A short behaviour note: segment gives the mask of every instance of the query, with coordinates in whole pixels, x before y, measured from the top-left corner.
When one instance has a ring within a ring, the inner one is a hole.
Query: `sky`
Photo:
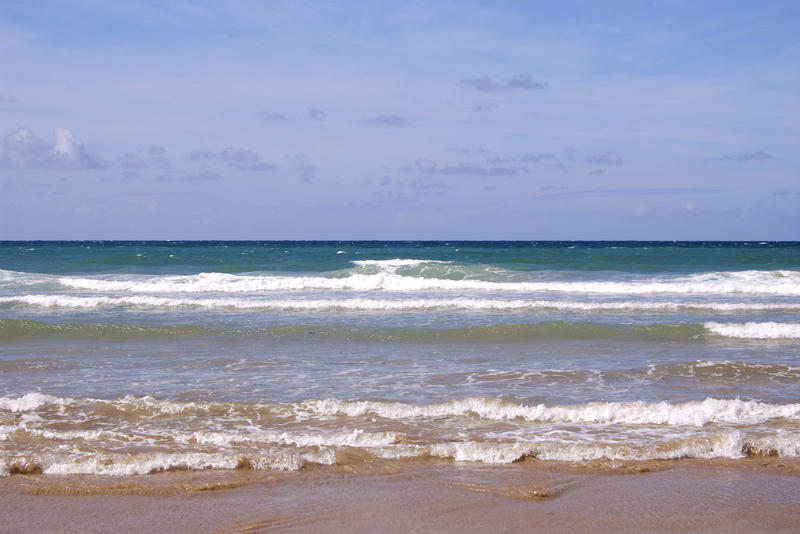
[[[477,239],[800,240],[800,3],[793,1],[748,2],[634,1],[351,2],[257,1],[0,0],[0,239]]]

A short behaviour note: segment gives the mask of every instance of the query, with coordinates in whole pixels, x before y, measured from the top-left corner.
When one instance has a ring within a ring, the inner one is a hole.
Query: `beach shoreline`
[[[92,476],[16,475],[0,479],[0,497],[8,511],[1,530],[9,532],[138,532],[167,531],[180,533],[229,532],[614,532],[640,531],[659,532],[794,532],[800,522],[800,462],[779,458],[752,458],[740,460],[695,460],[569,464],[533,460],[514,465],[500,466],[432,460],[367,463],[359,465],[317,467],[295,472],[242,470],[180,471],[128,477]]]
[[[800,314],[800,244],[755,242],[55,242],[0,244],[0,496],[4,512],[0,532],[459,532],[795,532],[800,524]]]

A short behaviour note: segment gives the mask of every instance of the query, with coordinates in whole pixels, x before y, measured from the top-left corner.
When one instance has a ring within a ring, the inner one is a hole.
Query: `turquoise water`
[[[349,268],[354,257],[366,259],[420,258],[456,262],[460,265],[488,265],[520,271],[554,270],[682,273],[760,269],[795,269],[800,263],[800,242],[457,242],[306,242],[288,241],[282,242],[198,241],[180,242],[49,242],[0,242],[0,254],[3,269],[28,272],[53,273],[107,273],[190,274],[208,271],[230,273],[265,271],[270,272],[329,272]]]
[[[309,464],[341,463],[349,449],[374,459],[436,456],[498,464],[529,456],[552,460],[742,457],[755,451],[800,457],[800,243],[653,242],[0,242],[0,472],[13,473],[36,465],[46,473],[79,472],[129,474],[172,466],[231,468],[243,457],[260,468],[298,469]]]

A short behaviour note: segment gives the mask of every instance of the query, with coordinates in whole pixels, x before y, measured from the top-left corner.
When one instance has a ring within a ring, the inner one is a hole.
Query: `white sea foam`
[[[625,461],[648,460],[664,460],[686,458],[745,458],[744,449],[748,442],[744,432],[733,430],[717,432],[702,436],[667,439],[642,443],[601,441],[588,443],[547,442],[536,444],[534,453],[540,460],[573,461],[614,460]]]
[[[579,405],[548,406],[544,404],[526,405],[485,397],[474,397],[424,405],[385,401],[353,401],[334,399],[322,399],[282,405],[251,405],[250,408],[266,408],[277,415],[283,415],[301,420],[316,418],[377,416],[388,420],[407,420],[449,417],[473,417],[489,420],[520,420],[545,423],[584,423],[591,424],[701,426],[711,423],[758,424],[775,419],[800,419],[800,403],[774,404],[751,400],[708,398],[704,400],[678,403],[633,401],[627,402],[595,402]],[[126,396],[114,401],[63,398],[39,393],[29,393],[19,397],[0,397],[0,408],[15,412],[31,411],[48,404],[65,406],[69,405],[98,403],[107,404],[121,410],[137,410],[168,415],[213,412],[230,413],[245,408],[229,403],[210,403],[161,401],[148,396],[142,397]],[[385,433],[379,440],[394,439],[391,433]]]
[[[227,431],[223,432],[203,431],[191,433],[173,432],[172,437],[176,442],[185,443],[210,444],[218,446],[227,446],[244,443],[289,445],[297,447],[375,447],[391,445],[399,438],[395,432],[366,432],[360,428],[347,432],[340,431],[320,433],[300,432],[275,432],[255,430],[250,430],[246,432],[238,431]]]
[[[708,322],[704,324],[706,329],[715,334],[727,337],[750,339],[800,339],[800,323],[757,322],[737,323],[726,323]]]
[[[738,459],[746,457],[749,451],[789,458],[800,457],[800,434],[785,432],[754,438],[739,430],[724,430],[696,436],[651,438],[644,440],[594,440],[587,442],[578,441],[541,439],[520,441],[452,441],[433,444],[404,444],[372,451],[378,457],[390,459],[430,456],[450,458],[456,461],[475,462],[490,464],[508,464],[530,457],[548,461],[582,462],[604,460],[621,461],[668,460],[687,458],[723,458]]]
[[[285,452],[277,455],[259,455],[248,458],[250,466],[256,470],[272,470],[297,471],[302,468],[306,461],[301,454],[293,452]]]
[[[22,305],[51,308],[64,308],[85,309],[127,307],[150,308],[180,308],[235,309],[289,311],[334,311],[338,310],[369,311],[412,311],[441,309],[502,311],[547,310],[588,311],[701,311],[706,310],[727,312],[744,311],[761,311],[800,310],[800,303],[705,302],[655,301],[616,301],[606,302],[509,299],[489,299],[462,297],[449,299],[429,298],[376,299],[372,298],[322,299],[277,299],[221,297],[217,298],[167,297],[144,295],[110,296],[78,296],[58,294],[27,294],[10,297],[0,297],[0,304]]]
[[[651,437],[638,440],[606,440],[575,441],[547,438],[517,441],[471,440],[445,441],[433,443],[397,444],[378,447],[363,447],[363,451],[376,458],[395,459],[431,456],[462,462],[478,462],[488,464],[507,464],[531,457],[546,461],[582,462],[604,460],[619,461],[668,460],[687,458],[743,458],[751,454],[775,455],[786,458],[797,458],[800,454],[800,434],[783,430],[764,435],[753,435],[737,429],[727,429],[696,435]],[[155,452],[124,454],[57,452],[39,455],[18,457],[12,456],[0,457],[0,476],[8,476],[13,465],[38,465],[45,474],[90,474],[123,476],[140,475],[175,469],[201,470],[206,469],[236,469],[244,464],[258,470],[298,470],[310,463],[329,465],[336,463],[336,449],[322,447],[309,451],[277,449],[267,453],[209,452]]]
[[[431,456],[447,458],[451,458],[456,461],[480,462],[491,464],[505,464],[517,461],[532,452],[532,444],[515,442],[509,443],[465,441],[466,442],[455,442],[439,443],[428,447],[428,452]]]
[[[232,404],[188,402],[178,402],[158,400],[150,396],[137,397],[132,395],[127,395],[115,400],[108,400],[89,398],[79,398],[60,397],[38,392],[30,392],[17,397],[0,397],[0,409],[16,412],[31,412],[47,406],[53,406],[66,407],[80,405],[106,404],[122,411],[129,410],[135,410],[148,411],[168,415],[178,414],[186,412],[205,412],[215,408],[224,410],[233,408]]]
[[[29,428],[27,424],[21,424],[18,428],[30,434],[39,436],[46,439],[67,441],[68,440],[81,440],[96,441],[101,439],[111,439],[122,440],[129,437],[122,433],[103,430],[56,430]]]
[[[356,265],[365,266],[377,266],[386,270],[392,271],[398,267],[409,266],[415,266],[423,264],[451,264],[451,261],[430,260],[418,259],[412,259],[394,258],[396,259],[382,260],[352,260],[351,262]]]
[[[377,457],[386,459],[434,456],[459,461],[504,464],[532,457],[552,461],[633,460],[692,458],[740,458],[751,455],[776,455],[789,458],[800,457],[800,404],[777,404],[737,399],[711,399],[678,403],[662,402],[599,402],[570,406],[527,405],[496,399],[479,397],[422,405],[394,402],[324,399],[288,404],[252,404],[161,401],[150,397],[127,396],[114,400],[60,398],[38,392],[0,399],[0,409],[7,411],[0,429],[4,450],[0,457],[0,475],[39,466],[45,474],[137,475],[172,469],[232,469],[248,465],[255,469],[297,470],[310,463],[331,465],[343,449],[360,449],[355,458]],[[15,443],[28,443],[27,435],[37,436],[38,450],[14,449]],[[89,424],[84,428],[75,428],[73,420]],[[347,453],[342,461],[353,461]]]
[[[800,434],[781,430],[778,433],[753,440],[750,445],[755,449],[763,453],[770,454],[776,453],[781,457],[800,457]]]
[[[421,260],[397,259],[393,260],[358,260],[357,267],[371,265],[379,267],[375,274],[352,272],[328,276],[311,275],[305,276],[254,274],[201,273],[193,275],[170,276],[120,275],[100,275],[89,277],[38,275],[2,270],[2,281],[25,284],[56,282],[63,287],[104,292],[165,293],[254,293],[322,289],[326,290],[387,291],[421,291],[432,290],[455,291],[473,290],[479,291],[552,292],[625,295],[672,294],[724,295],[729,294],[754,294],[800,296],[800,271],[777,270],[767,271],[709,272],[682,276],[668,275],[655,275],[636,278],[629,276],[614,280],[537,280],[537,273],[528,273],[529,280],[501,281],[470,279],[457,280],[453,279],[407,276],[396,274],[399,267],[433,262]]]
[[[35,410],[46,405],[58,405],[62,406],[74,403],[74,399],[58,397],[47,394],[36,392],[31,392],[18,397],[0,397],[0,409],[15,412],[26,412]]]
[[[91,403],[103,403],[108,404],[122,411],[129,410],[145,411],[169,415],[174,415],[189,412],[206,412],[212,409],[224,410],[229,411],[235,409],[232,404],[193,402],[184,402],[164,401],[156,399],[150,396],[137,397],[133,395],[126,395],[116,400],[108,401],[93,399],[86,399],[85,401]]]
[[[119,476],[142,475],[170,470],[200,470],[213,469],[230,470],[239,468],[244,464],[255,470],[273,470],[296,471],[308,464],[331,465],[336,462],[336,457],[333,449],[320,448],[316,450],[301,452],[290,450],[276,450],[260,454],[229,452],[210,453],[204,452],[153,452],[126,454],[71,452],[60,449],[56,452],[25,457],[0,457],[0,476],[8,476],[12,464],[34,465],[39,466],[44,474],[66,475],[75,474],[106,475]]]
[[[79,474],[120,475],[126,476],[133,475],[141,475],[176,468],[193,470],[212,469],[236,469],[238,462],[238,457],[226,454],[192,453],[143,453],[129,456],[94,456],[86,458],[58,458],[54,460],[43,459],[42,473],[47,474],[56,474],[60,475]]]
[[[270,453],[258,454],[239,454],[235,452],[208,453],[204,452],[153,452],[126,454],[122,453],[113,454],[105,453],[88,454],[84,452],[72,453],[60,449],[51,453],[21,457],[9,456],[0,458],[0,476],[9,476],[12,464],[34,465],[40,467],[44,475],[73,475],[78,474],[123,476],[142,475],[170,470],[200,470],[213,469],[230,470],[239,468],[244,464],[255,470],[273,470],[296,471],[311,463],[323,465],[331,465],[335,463],[335,452],[330,449],[322,449],[301,453],[296,451],[276,450]]]
[[[769,420],[781,418],[800,419],[800,403],[781,405],[735,399],[709,399],[679,403],[660,402],[650,403],[641,401],[627,402],[595,402],[583,405],[567,406],[528,405],[511,403],[495,399],[476,397],[421,406],[397,402],[359,401],[347,401],[328,399],[304,402],[293,406],[294,413],[301,417],[330,417],[340,415],[355,417],[371,415],[393,420],[446,417],[475,417],[491,420],[509,420],[520,419],[532,422],[640,425],[670,425],[701,426],[712,423],[758,424]]]

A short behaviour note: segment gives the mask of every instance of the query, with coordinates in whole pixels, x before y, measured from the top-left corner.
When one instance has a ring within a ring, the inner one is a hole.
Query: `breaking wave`
[[[257,293],[281,291],[323,290],[387,291],[461,291],[546,292],[607,295],[690,294],[706,295],[751,294],[800,296],[800,271],[767,271],[711,272],[687,275],[657,275],[641,277],[626,275],[618,279],[600,280],[579,280],[559,279],[554,273],[510,273],[491,266],[455,266],[440,262],[398,259],[386,261],[362,262],[352,269],[321,275],[294,276],[270,274],[234,274],[207,272],[190,275],[99,275],[88,277],[41,275],[2,271],[1,282],[31,285],[55,282],[59,287],[104,292],[149,293]]]
[[[770,311],[800,311],[800,303],[701,302],[659,301],[611,301],[601,302],[579,301],[537,300],[520,299],[450,298],[380,299],[368,298],[316,299],[209,298],[181,298],[141,295],[119,296],[78,296],[58,294],[28,294],[9,297],[0,297],[0,306],[29,306],[49,308],[87,309],[130,308],[168,308],[288,311],[416,311],[439,310],[512,311],[532,311],[541,310],[603,312],[715,311],[719,312]]]
[[[124,396],[117,400],[81,399],[60,397],[36,392],[16,397],[0,397],[0,409],[17,413],[34,411],[43,407],[56,406],[105,405],[130,414],[169,415],[179,414],[252,413],[253,409],[277,416],[303,419],[342,416],[352,418],[368,416],[392,420],[408,420],[424,418],[467,417],[490,420],[522,420],[530,422],[642,425],[677,425],[702,426],[711,423],[725,423],[749,425],[780,419],[800,420],[800,403],[776,404],[752,400],[709,398],[701,401],[673,402],[649,402],[641,401],[619,402],[595,402],[579,405],[549,406],[544,404],[528,405],[493,398],[475,397],[425,405],[418,405],[400,402],[327,399],[311,400],[297,403],[253,405],[238,403],[217,403],[162,401],[149,397]]]
[[[704,326],[709,331],[715,334],[727,337],[747,339],[800,339],[800,323],[757,322],[737,323],[727,323],[707,322]]]
[[[311,464],[326,465],[383,459],[435,457],[495,464],[509,463],[532,458],[555,461],[634,460],[694,458],[743,458],[749,456],[800,457],[799,404],[775,404],[751,400],[710,398],[686,402],[596,402],[580,405],[527,405],[498,399],[479,397],[422,405],[397,402],[321,399],[289,404],[259,404],[161,401],[150,397],[125,396],[115,400],[58,397],[38,392],[0,399],[0,475],[28,473],[130,475],[173,470],[225,469],[270,469],[297,470]]]

